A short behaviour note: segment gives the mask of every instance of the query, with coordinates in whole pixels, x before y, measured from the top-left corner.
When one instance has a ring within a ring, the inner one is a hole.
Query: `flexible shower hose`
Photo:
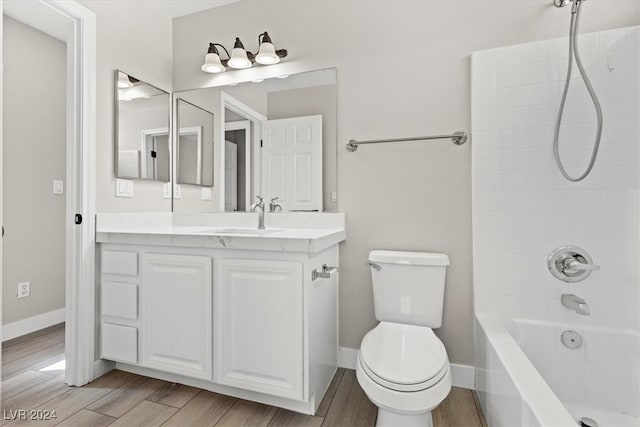
[[[572,14],[570,28],[569,58],[567,74],[558,114],[555,126],[553,147],[555,160],[561,173],[567,181],[576,182],[581,181],[589,175],[595,163],[599,149],[603,125],[603,118],[601,106],[582,63],[579,53],[577,39],[580,17],[580,8],[581,0],[576,0]],[[597,127],[596,136],[590,161],[585,171],[579,177],[573,177],[568,174],[563,165],[559,153],[559,137],[561,124],[572,73],[573,61],[574,53],[576,63],[585,85],[595,107],[597,118]]]

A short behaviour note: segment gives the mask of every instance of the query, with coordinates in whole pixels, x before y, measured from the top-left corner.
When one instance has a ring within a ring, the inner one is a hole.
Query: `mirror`
[[[256,196],[262,196],[268,209],[271,199],[285,211],[337,211],[336,190],[336,69],[325,69],[240,84],[199,89],[175,93],[176,103],[182,102],[204,118],[203,111],[209,112],[214,119],[212,156],[203,148],[202,159],[213,160],[213,187],[200,189],[184,186],[174,197],[174,211],[197,212],[247,211],[256,200]],[[196,149],[188,149],[189,162],[178,160],[176,174],[179,178],[178,183],[192,183],[197,175],[192,162],[199,162]],[[199,125],[186,121],[186,117],[177,104],[176,127],[187,130]],[[189,132],[185,146],[197,147],[197,136]],[[178,159],[181,155],[182,136],[176,136]],[[203,180],[201,186],[210,186],[209,181]],[[206,168],[203,160],[202,171]]]
[[[121,71],[115,69],[114,96],[115,175],[118,178],[142,180],[170,181],[170,167],[171,163],[169,126],[170,114],[170,94]]]
[[[177,147],[176,151],[177,175],[177,183],[210,187],[215,183],[213,174],[214,168],[214,138],[213,134],[214,126],[214,114],[181,98],[176,98]]]

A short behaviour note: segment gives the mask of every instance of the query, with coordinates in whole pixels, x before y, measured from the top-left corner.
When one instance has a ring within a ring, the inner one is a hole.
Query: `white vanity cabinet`
[[[222,384],[294,399],[303,399],[303,293],[302,262],[246,259],[221,259],[218,263],[214,300],[216,316],[215,323],[219,346],[215,349],[216,359],[216,381]]]
[[[312,270],[322,271],[322,265],[338,266],[338,242],[344,240],[344,233],[311,231],[310,237],[278,239],[260,237],[184,236],[139,235],[111,233],[98,234],[100,257],[100,358],[116,362],[116,368],[309,414],[314,414],[337,368],[337,320],[338,274],[323,278],[312,279]]]
[[[196,378],[210,379],[212,372],[212,307],[211,303],[212,287],[212,258],[208,256],[200,256],[176,254],[145,253],[142,257],[140,348],[140,365],[152,368]]]

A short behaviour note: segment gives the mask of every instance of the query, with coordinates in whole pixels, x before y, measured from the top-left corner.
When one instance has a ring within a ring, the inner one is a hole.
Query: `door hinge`
[[[261,138],[260,142],[260,146],[262,149],[263,145],[263,141]]]
[[[151,152],[151,156],[152,158],[156,158],[157,156],[157,152],[153,150]]]
[[[82,215],[78,213],[79,214],[75,214],[75,224],[78,225],[82,224],[83,219]]]

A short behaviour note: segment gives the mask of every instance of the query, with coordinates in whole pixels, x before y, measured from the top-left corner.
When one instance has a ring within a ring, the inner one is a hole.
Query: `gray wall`
[[[5,235],[3,240],[2,297],[2,325],[63,308],[65,304],[65,195],[53,195],[52,180],[65,180],[66,130],[66,44],[8,17],[4,17],[3,49],[4,59],[3,88],[3,199]],[[31,281],[31,297],[16,299],[18,282]]]
[[[364,264],[371,249],[398,249],[446,252],[452,259],[448,272],[443,325],[437,332],[446,345],[452,362],[469,364],[473,362],[470,143],[458,148],[447,142],[411,142],[363,147],[354,153],[347,153],[343,146],[347,140],[433,134],[470,129],[469,56],[471,51],[566,35],[569,23],[569,8],[558,10],[548,1],[426,1],[405,2],[374,1],[364,2],[295,2],[285,1],[241,2],[175,19],[173,36],[174,86],[176,90],[199,87],[224,81],[256,79],[260,74],[275,75],[336,66],[338,71],[338,208],[347,214],[347,241],[341,246],[340,341],[343,346],[358,347],[362,337],[375,324],[369,268]],[[226,42],[240,35],[248,49],[256,50],[253,39],[265,27],[265,22],[276,47],[289,49],[289,57],[276,66],[249,69],[213,77],[199,70],[208,41]],[[590,1],[585,3],[581,30],[591,31],[639,24],[640,20],[640,1]]]
[[[337,167],[336,144],[336,85],[327,85],[268,93],[268,120],[316,115],[322,115],[323,159],[323,211],[337,212],[337,203],[331,201],[331,192],[337,191]]]
[[[161,13],[154,13],[152,2],[89,0],[79,0],[81,4],[96,13],[97,24],[96,51],[96,62],[97,66],[96,83],[97,108],[96,115],[96,212],[161,211],[167,212],[171,210],[171,199],[163,199],[163,186],[162,182],[146,181],[134,181],[134,198],[116,198],[113,147],[113,69],[120,69],[137,78],[168,92],[172,90],[171,20]]]

